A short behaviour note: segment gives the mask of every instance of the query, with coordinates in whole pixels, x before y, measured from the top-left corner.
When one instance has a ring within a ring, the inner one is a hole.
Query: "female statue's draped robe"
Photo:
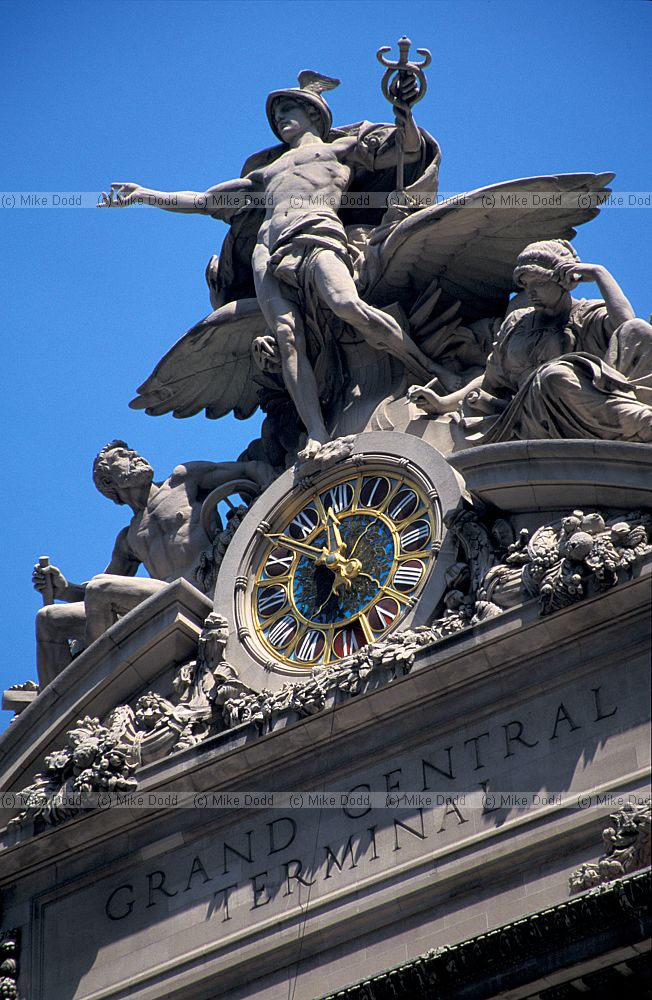
[[[505,319],[494,343],[481,388],[469,393],[463,404],[462,428],[468,444],[486,444],[517,439],[584,438],[652,442],[652,327],[640,320],[629,321],[614,331],[604,302],[600,300],[574,300],[566,325],[561,330],[555,325],[537,327],[542,317],[532,308],[516,309]]]

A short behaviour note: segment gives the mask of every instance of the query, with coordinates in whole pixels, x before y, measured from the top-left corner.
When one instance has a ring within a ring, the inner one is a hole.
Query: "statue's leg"
[[[37,667],[40,687],[46,687],[72,660],[68,639],[83,639],[85,631],[85,608],[83,602],[66,604],[54,604],[40,609],[36,616]]]
[[[283,295],[282,286],[267,269],[269,254],[266,247],[258,245],[253,256],[255,284],[258,301],[268,326],[276,339],[281,360],[284,383],[307,430],[308,440],[302,452],[302,458],[312,457],[330,437],[324,423],[315,376],[307,356],[303,320],[297,307]]]
[[[593,377],[579,364],[562,359],[542,365],[537,373],[536,390],[532,390],[526,399],[520,425],[526,434],[533,437],[590,438],[652,443],[652,405],[637,400],[634,395],[619,391],[607,392],[595,386]]]
[[[86,586],[84,604],[86,613],[85,630],[85,641],[88,646],[103,634],[118,618],[134,608],[148,598],[167,586],[166,582],[147,578],[126,577],[108,574],[101,574],[94,577]]]
[[[371,346],[380,351],[388,352],[400,360],[409,371],[424,381],[428,381],[434,374],[438,375],[444,371],[424,355],[414,342],[393,317],[381,310],[367,304],[359,296],[354,281],[346,265],[333,251],[325,250],[318,255],[315,270],[315,282],[318,295],[327,307],[339,318],[358,331]]]
[[[610,340],[609,347],[605,360],[611,365],[634,382],[640,382],[649,388],[652,394],[652,325],[642,319],[634,318],[623,323],[614,332]]]

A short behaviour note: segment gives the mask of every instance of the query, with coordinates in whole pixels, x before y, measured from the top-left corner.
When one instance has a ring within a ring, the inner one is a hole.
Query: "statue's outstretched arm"
[[[405,162],[410,162],[421,157],[422,152],[423,140],[412,113],[411,106],[414,96],[417,91],[416,83],[414,77],[408,77],[404,85],[404,91],[402,99],[393,101],[393,105],[396,121],[396,128],[401,134]],[[396,162],[397,152],[396,147],[399,137],[395,135],[392,142],[381,147],[376,156],[375,164],[377,168],[391,166]]]
[[[203,192],[189,191],[165,192],[147,188],[132,182],[115,182],[111,184],[109,192],[102,192],[98,208],[123,208],[136,204],[156,207],[166,211],[189,214],[203,214],[228,217],[234,213],[234,205],[224,202],[224,196],[230,194],[245,194],[253,189],[253,182],[249,177],[233,179],[216,185]]]

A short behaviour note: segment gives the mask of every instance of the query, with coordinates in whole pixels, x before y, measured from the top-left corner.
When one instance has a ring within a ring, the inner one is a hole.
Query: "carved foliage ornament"
[[[572,894],[617,879],[638,869],[648,866],[651,860],[651,808],[649,800],[641,805],[627,804],[619,811],[610,815],[610,825],[603,830],[602,836],[605,852],[597,862],[583,865],[570,875],[569,884]]]
[[[543,616],[613,586],[630,576],[636,565],[651,554],[652,516],[635,512],[612,516],[576,510],[559,522],[541,527],[531,536],[523,530],[516,540],[508,520],[484,517],[465,507],[449,518],[448,527],[459,537],[464,560],[452,564],[448,571],[449,587],[443,599],[445,613],[431,624],[379,638],[338,662],[313,668],[307,677],[285,683],[279,691],[255,691],[240,681],[236,670],[223,658],[229,632],[228,620],[214,612],[207,619],[198,643],[198,656],[177,669],[170,699],[151,691],[141,696],[133,708],[124,705],[113,710],[104,722],[86,716],[67,735],[65,745],[45,758],[45,768],[19,796],[24,809],[10,824],[18,825],[34,819],[53,825],[79,812],[94,793],[131,791],[136,787],[135,769],[172,752],[187,749],[223,730],[253,722],[261,733],[271,728],[277,716],[292,712],[303,718],[320,711],[340,697],[356,695],[369,687],[372,673],[383,684],[409,672],[418,652],[538,595]],[[600,862],[595,876],[591,866],[576,878],[604,880],[601,875],[624,863],[621,856],[625,826],[616,828],[619,845]]]
[[[66,735],[64,746],[45,757],[44,770],[36,775],[32,784],[16,793],[17,803],[24,808],[8,825],[16,827],[32,821],[54,825],[96,804],[96,796],[104,792],[124,793],[133,791],[137,784],[134,773],[139,766],[194,745],[221,728],[218,689],[222,696],[238,693],[239,689],[228,676],[229,666],[224,663],[217,679],[209,664],[220,663],[228,632],[227,621],[211,613],[199,642],[197,659],[182,665],[174,677],[172,700],[150,691],[139,697],[133,709],[127,705],[116,707],[103,722],[96,718],[84,717]]]
[[[444,599],[449,620],[453,615],[460,628],[471,625],[538,596],[541,615],[546,615],[571,605],[590,595],[602,592],[631,577],[635,567],[652,554],[652,515],[635,511],[610,515],[594,511],[575,510],[561,520],[538,528],[531,536],[527,529],[522,529],[517,539],[509,542],[510,523],[501,517],[493,521],[472,510],[464,509],[449,520],[449,527],[459,538],[466,560],[449,569],[450,587]]]
[[[18,976],[19,930],[0,931],[0,1000],[16,1000],[18,996],[17,980]]]

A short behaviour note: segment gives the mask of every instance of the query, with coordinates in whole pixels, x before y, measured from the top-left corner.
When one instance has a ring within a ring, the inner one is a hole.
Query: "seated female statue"
[[[584,438],[652,442],[652,325],[634,317],[633,309],[612,275],[601,265],[582,263],[570,243],[558,239],[529,244],[517,258],[513,281],[525,291],[530,304],[508,312],[495,339],[485,372],[457,392],[442,396],[433,388],[435,381],[424,387],[412,386],[407,396],[429,414],[437,415],[459,410],[460,429],[466,444],[486,444],[501,441],[550,438]],[[583,281],[595,281],[604,299],[600,300],[572,299],[570,291]]]

